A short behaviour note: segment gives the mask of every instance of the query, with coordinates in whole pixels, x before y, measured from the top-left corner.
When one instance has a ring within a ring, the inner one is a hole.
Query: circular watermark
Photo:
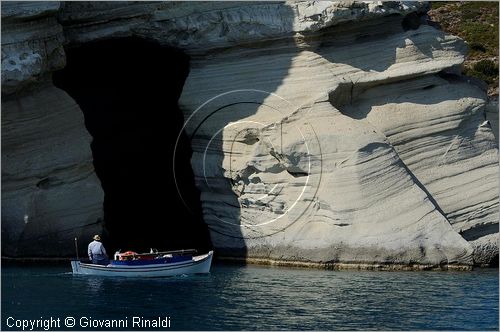
[[[299,108],[288,100],[274,93],[255,89],[238,89],[219,94],[205,101],[190,114],[179,133],[174,148],[173,162],[174,178],[177,192],[185,206],[191,209],[183,195],[176,174],[176,159],[182,134],[187,133],[193,152],[192,163],[198,189],[200,188],[202,204],[212,205],[203,209],[204,218],[210,229],[227,236],[242,238],[267,236],[289,227],[305,212],[314,199],[321,176],[321,153],[318,139],[311,124],[298,113]],[[242,233],[243,228],[248,230],[247,234]]]

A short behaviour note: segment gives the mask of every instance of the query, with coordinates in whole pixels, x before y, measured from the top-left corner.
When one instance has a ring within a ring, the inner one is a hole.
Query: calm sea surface
[[[128,322],[128,329],[132,329],[133,316],[151,320],[170,317],[170,330],[294,330],[388,329],[435,330],[498,330],[499,300],[498,269],[480,269],[470,272],[382,272],[360,271],[329,271],[251,266],[214,265],[209,276],[187,276],[159,279],[133,279],[75,276],[71,275],[69,266],[39,267],[26,267],[2,266],[2,330],[9,330],[6,319],[37,319],[60,318],[61,330],[96,330],[105,328],[79,326],[79,321],[84,317],[83,322],[121,319]],[[64,328],[64,318],[75,317],[76,328]]]

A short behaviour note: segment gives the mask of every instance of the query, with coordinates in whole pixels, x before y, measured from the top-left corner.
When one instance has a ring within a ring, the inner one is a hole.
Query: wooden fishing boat
[[[84,262],[78,259],[71,261],[73,274],[80,275],[110,276],[129,277],[163,277],[187,274],[204,274],[209,273],[213,254],[213,250],[206,254],[194,256],[195,250],[178,250],[178,251],[139,253],[132,252],[116,253],[114,259],[107,265],[101,265]]]

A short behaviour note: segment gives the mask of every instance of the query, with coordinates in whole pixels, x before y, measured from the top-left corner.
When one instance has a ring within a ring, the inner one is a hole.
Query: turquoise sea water
[[[9,330],[15,320],[60,318],[60,330],[108,330],[104,328],[80,326],[90,322],[95,325],[108,320],[121,320],[129,325],[118,329],[132,329],[134,317],[141,322],[160,319],[171,324],[166,330],[339,330],[375,329],[430,330],[498,330],[499,298],[498,269],[480,269],[470,272],[389,272],[357,271],[331,271],[251,266],[214,265],[209,276],[185,276],[157,279],[136,279],[72,276],[69,266],[37,267],[2,266],[2,330]],[[63,324],[66,317],[74,317],[75,327],[69,329]]]

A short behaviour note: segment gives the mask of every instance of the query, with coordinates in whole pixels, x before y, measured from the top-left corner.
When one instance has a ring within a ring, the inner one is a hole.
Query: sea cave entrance
[[[207,228],[202,219],[199,193],[195,187],[190,160],[192,152],[187,136],[182,134],[174,165],[173,160],[174,145],[183,124],[183,116],[178,106],[178,101],[189,70],[189,57],[181,51],[139,38],[132,37],[91,42],[66,48],[67,65],[64,69],[54,73],[53,79],[56,86],[66,91],[78,103],[84,114],[86,128],[93,138],[91,145],[95,168],[105,194],[104,205],[104,220],[110,252],[118,249],[142,251],[152,247],[160,250],[190,248],[205,250],[211,247]],[[178,194],[173,175],[174,166],[177,178],[187,208]]]

